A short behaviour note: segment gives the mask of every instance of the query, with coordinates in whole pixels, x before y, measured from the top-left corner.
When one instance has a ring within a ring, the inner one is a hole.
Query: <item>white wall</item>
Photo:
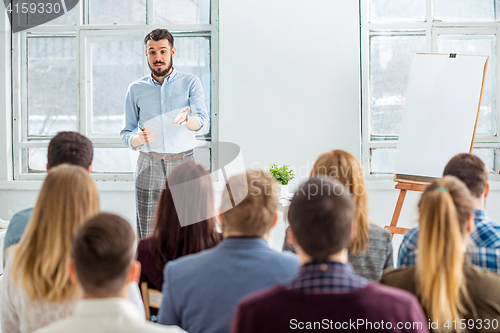
[[[336,147],[348,150],[359,156],[360,147],[359,86],[359,13],[357,1],[333,0],[312,0],[308,1],[290,0],[273,1],[265,0],[240,1],[235,0],[220,0],[220,62],[219,88],[220,92],[220,141],[230,141],[239,145],[247,167],[266,168],[272,163],[290,165],[298,171],[299,178],[305,179],[317,156],[321,153]]]
[[[219,41],[220,141],[229,141],[240,145],[246,167],[267,168],[271,163],[291,165],[298,172],[298,179],[292,183],[292,189],[301,181],[306,179],[317,156],[326,151],[338,148],[347,150],[359,157],[360,151],[360,95],[359,14],[358,1],[334,0],[310,0],[306,2],[295,0],[220,0]],[[120,213],[135,224],[135,203],[132,183],[109,182],[97,184],[101,191],[101,206],[104,211]],[[15,211],[35,205],[39,184],[16,183],[0,181],[0,218],[9,219]],[[389,225],[397,199],[398,193],[391,181],[368,182],[371,220],[380,225]],[[8,121],[0,123],[0,179],[10,178],[9,164],[10,112],[3,107],[8,104],[5,82],[0,81],[0,118]],[[419,193],[408,193],[401,217],[400,226],[414,226],[416,222],[416,205]],[[491,204],[500,200],[500,185],[494,184],[487,211],[492,219],[500,222],[500,206]],[[6,58],[10,52],[3,47],[6,34],[0,35],[0,58]],[[9,66],[2,62],[0,78],[4,78]],[[0,28],[6,23],[0,19]]]

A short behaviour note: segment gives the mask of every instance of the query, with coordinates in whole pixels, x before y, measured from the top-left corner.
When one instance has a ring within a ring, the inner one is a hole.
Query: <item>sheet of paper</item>
[[[406,100],[395,158],[394,173],[401,174],[434,177],[441,177],[444,167],[453,156],[459,153],[468,153],[471,145],[479,102],[486,56],[463,56],[459,55],[451,59],[449,55],[417,54],[413,60]]]

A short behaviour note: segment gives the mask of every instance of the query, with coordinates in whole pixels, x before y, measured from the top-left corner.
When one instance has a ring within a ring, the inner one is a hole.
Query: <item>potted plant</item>
[[[278,182],[280,185],[280,193],[279,197],[284,198],[288,197],[289,193],[288,184],[290,180],[294,179],[295,176],[293,171],[289,169],[289,165],[285,165],[281,167],[279,167],[275,164],[271,164],[271,165],[268,171]]]

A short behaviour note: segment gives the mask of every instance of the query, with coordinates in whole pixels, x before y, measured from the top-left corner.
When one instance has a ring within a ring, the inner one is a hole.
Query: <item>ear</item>
[[[488,197],[490,189],[490,185],[488,182],[485,187],[484,194],[484,199],[486,199]]]
[[[72,261],[71,259],[68,263],[69,277],[71,282],[75,283],[73,284],[77,284],[79,283],[73,259]]]
[[[351,227],[351,241],[356,238],[357,234],[357,221],[355,220],[353,220]]]
[[[49,171],[49,167],[47,162],[46,167],[46,171],[48,172]]]
[[[467,223],[467,232],[470,234],[474,232],[475,228],[474,218],[474,214],[470,214]]]
[[[92,164],[91,164],[86,168],[88,169],[86,169],[89,174],[92,172]]]
[[[174,47],[173,46],[171,53],[172,51],[172,56],[174,56],[176,52],[176,48]]]
[[[278,212],[275,212],[275,216],[274,216],[272,224],[270,229],[274,228],[277,222],[278,218]]]
[[[135,282],[139,284],[141,269],[141,265],[139,261],[135,260],[134,260],[131,265],[128,276],[127,281],[128,282]]]
[[[289,226],[286,231],[288,238],[288,243],[293,246],[297,245],[296,237],[295,236],[291,228]]]
[[[217,215],[219,219],[221,227],[221,229],[224,223],[223,215],[222,211],[222,207],[219,207],[218,210],[218,215]]]

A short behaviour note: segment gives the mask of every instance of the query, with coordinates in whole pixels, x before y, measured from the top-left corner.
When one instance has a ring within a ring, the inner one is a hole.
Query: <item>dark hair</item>
[[[167,39],[169,41],[171,49],[174,45],[174,38],[172,34],[166,29],[155,29],[146,35],[144,39],[144,44],[147,45],[148,40],[158,41],[163,39]]]
[[[51,168],[61,164],[68,164],[77,165],[85,168],[86,169],[92,164],[93,154],[93,146],[91,141],[87,138],[79,133],[67,131],[68,132],[60,132],[55,136],[51,140],[48,147],[48,168]]]
[[[488,179],[488,171],[485,165],[480,158],[472,154],[463,153],[456,155],[449,161],[444,170],[443,176],[450,175],[456,177],[464,183],[475,198],[480,198],[484,192]]]
[[[300,247],[310,256],[315,260],[320,261],[326,260],[328,256],[337,253],[343,249],[348,247],[350,243],[352,225],[355,218],[355,208],[351,196],[345,187],[338,181],[334,179],[323,177],[312,178],[300,186],[296,192],[290,206],[288,216],[290,226]]]
[[[156,225],[152,235],[151,249],[156,259],[157,266],[161,271],[167,262],[186,255],[196,253],[215,246],[221,241],[222,237],[216,230],[216,223],[213,184],[211,176],[202,166],[190,161],[182,164],[173,169],[167,178],[164,189],[158,202],[155,221]],[[186,215],[190,221],[186,223]],[[186,183],[188,187],[181,187]]]
[[[135,234],[130,225],[126,220],[114,214],[100,213],[86,222],[77,232],[73,240],[72,254],[78,278],[81,285],[84,291],[95,296],[105,297],[109,295],[114,295],[120,291],[126,282],[129,270],[134,258],[134,250]]]

